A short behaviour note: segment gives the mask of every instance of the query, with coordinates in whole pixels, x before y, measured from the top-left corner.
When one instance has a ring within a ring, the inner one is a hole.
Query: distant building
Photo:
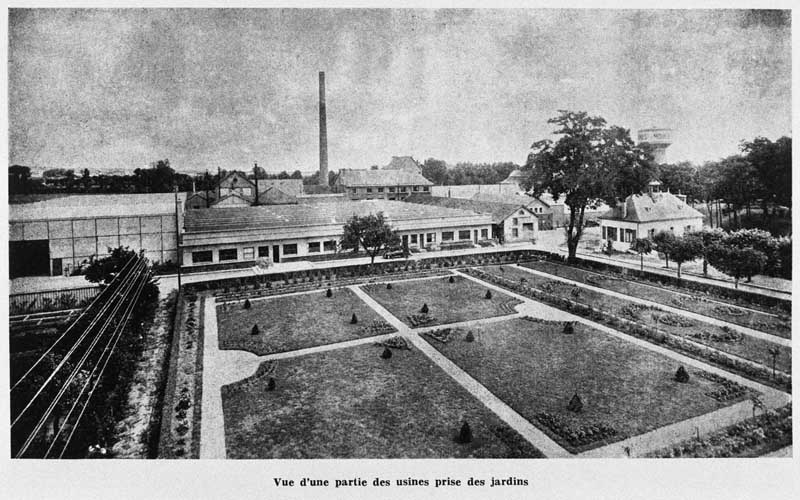
[[[195,191],[188,196],[186,203],[186,209],[198,209],[202,208],[281,204],[293,204],[298,202],[296,198],[304,193],[304,188],[301,179],[258,179],[250,180],[244,173],[237,171],[231,171],[226,174],[212,190],[206,191]]]
[[[659,192],[660,182],[654,181],[649,184],[649,192],[645,194],[630,195],[620,204],[599,217],[601,226],[601,233],[603,241],[612,240],[615,248],[626,249],[635,238],[651,238],[660,231],[671,231],[677,236],[681,236],[687,232],[701,230],[703,218],[702,214],[685,203],[685,199],[667,192]]]
[[[478,201],[502,203],[510,203],[525,206],[537,217],[539,230],[549,230],[554,228],[563,225],[564,217],[563,205],[555,205],[552,207],[541,199],[527,195],[519,194],[511,194],[503,195],[487,193],[477,193],[470,199]],[[560,206],[560,212],[558,218],[559,226],[555,226],[554,207],[557,211]]]
[[[231,265],[251,265],[258,259],[269,259],[274,262],[313,258],[337,253],[345,224],[349,218],[382,212],[388,222],[400,235],[404,244],[411,248],[438,249],[443,242],[454,241],[474,242],[480,237],[488,238],[492,222],[490,216],[469,211],[382,200],[348,201],[343,202],[206,209],[187,211],[181,247],[184,267]]]
[[[538,221],[534,212],[522,204],[512,203],[503,203],[491,201],[481,201],[468,199],[413,195],[406,199],[407,202],[441,207],[446,208],[464,210],[491,215],[492,232],[490,237],[495,239],[502,243],[508,242],[529,241],[535,239],[538,233]],[[479,239],[487,239],[484,235]]]
[[[179,192],[177,208],[174,193],[154,193],[150,194],[72,195],[31,203],[9,205],[9,257],[11,277],[41,275],[66,275],[76,268],[88,263],[93,257],[108,256],[108,248],[127,246],[136,251],[144,250],[147,258],[154,262],[177,262],[178,230],[182,223],[182,208],[186,195]]]
[[[419,174],[422,175],[422,168],[420,164],[410,156],[393,156],[391,162],[382,168],[384,170],[402,170],[408,172]]]
[[[357,169],[341,169],[334,182],[334,187],[339,189],[349,196],[352,200],[365,199],[402,200],[413,193],[430,194],[430,189],[433,183],[417,172],[410,171],[405,169],[398,168],[396,169],[381,169],[377,170]]]
[[[501,181],[500,184],[505,185],[509,185],[515,187],[517,191],[525,191],[522,187],[522,183],[526,176],[522,172],[520,169],[514,169],[505,180]]]

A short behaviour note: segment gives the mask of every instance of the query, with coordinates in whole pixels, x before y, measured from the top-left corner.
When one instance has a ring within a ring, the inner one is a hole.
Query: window
[[[366,188],[366,192],[368,193],[372,193],[372,188],[368,188],[370,187]]]
[[[262,246],[258,247],[258,257],[262,258],[263,257],[268,257],[269,255],[269,246]]]
[[[512,220],[512,224],[515,226],[517,226],[519,222],[518,218],[513,218]]]
[[[488,239],[488,229],[481,229],[481,233],[480,234],[482,239]]]
[[[284,244],[283,247],[283,254],[286,255],[296,255],[298,251],[297,248],[297,244]]]
[[[407,192],[407,187],[403,186],[404,187],[401,187],[400,191],[403,192]]]
[[[382,193],[384,192],[384,188],[382,187],[378,187],[377,190],[378,193]]]
[[[606,240],[607,238],[607,230],[606,226],[602,226],[601,231],[601,238],[602,240]]]
[[[436,233],[427,233],[426,236],[426,242],[429,243],[435,243],[436,241]]]
[[[519,230],[517,228],[513,228],[512,231],[512,237],[516,238],[519,237]]]
[[[246,187],[241,189],[242,194],[249,196],[252,194],[252,191],[250,187]]]
[[[414,186],[413,188],[413,192],[414,190],[415,192],[419,191],[419,186]]]
[[[393,187],[389,187],[389,192],[391,193],[395,193],[395,188]]]
[[[607,239],[610,240],[617,240],[617,228],[615,227],[607,227]]]
[[[321,245],[320,242],[310,242],[312,243],[308,243],[308,253],[319,253]]]
[[[533,231],[533,223],[523,223],[523,230],[528,231]]]
[[[412,234],[410,238],[410,243],[413,244],[417,244],[418,240],[418,236],[416,234]]]
[[[213,256],[212,251],[202,251],[192,252],[192,263],[198,263],[213,262]]]
[[[238,251],[235,247],[231,249],[223,249],[219,250],[219,260],[222,261],[238,260]]]
[[[424,186],[423,188],[423,192],[429,192],[429,188],[428,186]]]
[[[442,232],[442,241],[453,241],[454,239],[454,232],[452,231],[448,231],[446,232]]]
[[[252,247],[245,247],[247,248],[243,248],[243,259],[246,260],[250,260],[254,259],[254,248]]]
[[[636,233],[636,231],[632,229],[625,229],[624,241],[629,243],[632,242],[635,237]]]
[[[652,239],[655,235],[655,229],[650,229],[648,232],[648,237]]]
[[[692,227],[691,225],[687,225],[684,230],[685,233],[691,232],[692,231]]]
[[[524,210],[520,210],[519,213],[519,215],[525,215],[525,214]]]
[[[461,240],[469,240],[470,238],[470,230],[460,230],[458,234],[458,239]]]
[[[324,251],[328,252],[330,251],[331,252],[335,251],[337,246],[337,242],[334,240],[331,240],[323,242],[323,247]]]

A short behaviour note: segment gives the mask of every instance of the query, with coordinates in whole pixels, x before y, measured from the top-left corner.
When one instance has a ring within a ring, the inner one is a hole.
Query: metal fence
[[[86,287],[15,294],[10,295],[9,300],[9,315],[27,314],[40,312],[55,311],[78,308],[86,305],[101,291],[100,287],[94,286]]]

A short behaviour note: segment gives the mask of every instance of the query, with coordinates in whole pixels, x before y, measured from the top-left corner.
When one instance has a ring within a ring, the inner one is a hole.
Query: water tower
[[[638,131],[638,144],[647,144],[651,146],[655,162],[659,164],[665,163],[666,150],[673,142],[673,130],[666,128],[649,128]]]

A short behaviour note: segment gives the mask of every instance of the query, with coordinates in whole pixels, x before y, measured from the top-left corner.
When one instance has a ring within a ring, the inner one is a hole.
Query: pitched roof
[[[532,205],[544,205],[548,207],[550,205],[536,198],[527,195],[517,194],[480,193],[476,193],[471,199],[478,201],[483,201],[505,203],[511,203],[521,205],[528,207]]]
[[[620,204],[600,216],[601,219],[622,220],[632,222],[652,222],[656,221],[695,218],[703,218],[702,214],[669,192],[656,192],[654,193],[630,195]]]
[[[297,197],[286,193],[277,187],[270,187],[259,194],[259,204],[271,205],[286,204],[294,204],[298,203]]]
[[[433,183],[422,176],[421,174],[404,170],[377,170],[355,169],[341,169],[339,173],[338,183],[345,186],[386,186],[409,185],[431,186]]]
[[[276,188],[288,195],[295,196],[303,194],[304,190],[302,179],[259,179],[258,182],[259,196],[265,192],[272,188]]]
[[[314,204],[276,205],[248,207],[232,207],[190,210],[186,213],[184,226],[187,233],[191,233],[273,229],[280,228],[299,228],[315,225],[343,224],[354,215],[362,216],[382,212],[388,222],[425,219],[474,219],[477,215],[470,211],[425,206],[397,201],[379,200],[364,200]]]
[[[13,222],[33,220],[53,220],[91,218],[160,215],[174,215],[176,208],[175,193],[149,193],[147,194],[110,194],[68,195],[56,198],[51,198],[35,202],[9,205],[8,219]],[[187,197],[187,193],[178,193],[179,204],[185,203]]]
[[[392,156],[392,161],[381,169],[388,170],[403,170],[411,172],[420,173],[421,171],[421,167],[417,161],[410,156]]]
[[[510,173],[506,179],[501,182],[501,184],[518,183],[522,180],[525,176],[520,169],[513,169]]]
[[[479,213],[488,214],[492,216],[492,223],[496,224],[500,223],[509,217],[521,208],[525,208],[523,204],[509,203],[504,203],[489,201],[480,201],[472,199],[454,198],[432,196],[419,194],[413,194],[403,200],[406,202],[428,205],[434,205],[440,207],[463,210],[467,210]]]

